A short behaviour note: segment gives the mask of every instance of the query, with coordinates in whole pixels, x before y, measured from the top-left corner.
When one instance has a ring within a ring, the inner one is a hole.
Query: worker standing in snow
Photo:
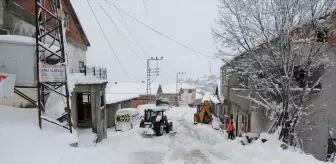
[[[228,139],[229,139],[233,140],[234,138],[234,132],[235,128],[232,121],[231,122],[227,124],[227,129],[226,127],[228,134]]]

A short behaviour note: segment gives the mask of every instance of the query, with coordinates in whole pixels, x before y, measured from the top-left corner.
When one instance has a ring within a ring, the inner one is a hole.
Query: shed
[[[107,117],[107,127],[109,128],[115,126],[115,119],[116,113],[118,109],[129,108],[132,106],[131,101],[138,98],[141,95],[137,94],[118,94],[106,93],[106,99]]]
[[[91,75],[84,76],[84,74],[77,73],[79,74],[72,74],[69,79],[69,88],[73,88],[73,91],[71,93],[71,115],[73,119],[73,127],[75,128],[79,127],[84,128],[92,128],[93,132],[97,133],[97,141],[95,142],[100,142],[102,139],[107,138],[106,113],[106,103],[105,90],[107,81],[98,79]]]

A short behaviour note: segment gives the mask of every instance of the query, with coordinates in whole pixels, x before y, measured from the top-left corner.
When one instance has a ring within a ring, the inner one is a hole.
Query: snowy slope
[[[1,164],[66,164],[111,164],[115,163],[124,164],[195,164],[199,163],[210,164],[247,164],[251,163],[262,164],[314,164],[323,163],[316,160],[312,157],[296,152],[280,150],[280,142],[275,139],[263,144],[258,142],[248,146],[241,146],[238,140],[232,141],[226,140],[225,135],[218,131],[212,130],[211,125],[193,124],[193,118],[194,108],[173,108],[167,112],[168,117],[173,120],[176,134],[166,134],[160,137],[145,138],[140,136],[138,127],[126,132],[116,132],[112,129],[108,129],[108,138],[96,145],[82,145],[78,148],[72,148],[67,144],[76,140],[75,136],[60,128],[44,123],[44,130],[41,131],[37,126],[36,110],[32,109],[22,109],[3,106],[0,106],[0,152],[1,156],[0,161]],[[90,135],[86,139],[91,140]]]

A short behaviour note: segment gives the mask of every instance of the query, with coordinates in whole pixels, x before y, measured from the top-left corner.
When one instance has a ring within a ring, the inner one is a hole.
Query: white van
[[[122,109],[118,109],[116,113],[115,119],[116,123],[115,127],[116,131],[124,131],[132,129],[134,125],[136,125],[140,123],[140,115],[137,109],[135,108],[124,108]]]

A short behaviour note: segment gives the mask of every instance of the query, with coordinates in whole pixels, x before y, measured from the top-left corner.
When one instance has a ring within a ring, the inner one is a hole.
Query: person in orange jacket
[[[233,140],[234,138],[234,132],[235,128],[232,121],[229,123],[228,123],[226,128],[228,133],[228,139],[229,139]]]

